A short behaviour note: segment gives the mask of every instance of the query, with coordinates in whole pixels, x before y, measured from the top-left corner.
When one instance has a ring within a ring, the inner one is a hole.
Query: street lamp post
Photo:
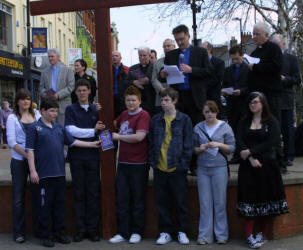
[[[193,15],[193,26],[192,24],[193,32],[193,39],[195,48],[197,46],[198,46],[197,32],[196,15],[196,14],[201,12],[201,6],[197,6],[196,1],[201,1],[199,0],[192,0],[192,3],[191,0],[187,0],[187,4],[191,4],[191,7]],[[200,0],[202,1],[204,0]]]
[[[31,82],[31,51],[30,34],[30,0],[27,0],[27,25],[26,23],[27,29],[27,51],[26,56],[28,60],[28,63],[29,77],[26,84],[25,83],[25,88],[28,89],[29,82],[30,84]]]
[[[242,24],[242,18],[235,17],[237,18],[232,18],[233,21],[239,21],[240,23],[240,46],[242,49],[243,44],[242,37],[243,37]]]

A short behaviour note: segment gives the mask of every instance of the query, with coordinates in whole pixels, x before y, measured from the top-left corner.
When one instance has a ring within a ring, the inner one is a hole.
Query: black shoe
[[[85,237],[85,233],[83,232],[78,232],[77,234],[73,236],[73,241],[76,242],[81,242]]]
[[[54,247],[55,246],[54,242],[50,239],[42,239],[41,242],[44,247]]]
[[[239,164],[240,162],[238,158],[234,158],[234,157],[227,163],[232,164]]]
[[[88,238],[93,242],[95,242],[100,241],[100,237],[97,232],[89,232],[88,234]]]
[[[59,234],[55,234],[54,237],[54,241],[62,244],[70,244],[71,242],[71,241],[66,235],[62,233],[57,233]]]
[[[286,162],[286,166],[293,166],[293,164],[292,160],[288,159]]]

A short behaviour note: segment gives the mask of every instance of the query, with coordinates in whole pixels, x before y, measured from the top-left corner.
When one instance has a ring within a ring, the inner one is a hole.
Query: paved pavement
[[[162,246],[157,246],[154,239],[144,239],[141,243],[137,244],[130,244],[125,242],[113,245],[104,240],[95,243],[85,240],[79,243],[72,243],[68,245],[63,245],[56,242],[55,249],[75,250],[79,249],[92,250],[96,249],[109,250],[145,250],[149,249],[170,250],[192,250],[196,249],[229,250],[245,250],[249,249],[245,244],[244,240],[233,240],[229,241],[226,245],[211,244],[203,246],[199,246],[193,241],[188,245],[180,245],[176,242],[172,242]],[[40,241],[34,238],[29,238],[26,242],[22,244],[18,244],[12,241],[11,235],[7,234],[0,234],[0,249],[5,250],[30,250],[47,249],[40,245]],[[270,241],[263,246],[262,245],[262,249],[267,250],[303,250],[303,235],[298,236],[279,240]]]

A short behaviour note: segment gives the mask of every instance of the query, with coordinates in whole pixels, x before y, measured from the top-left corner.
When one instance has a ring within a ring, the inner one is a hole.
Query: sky
[[[172,17],[160,23],[158,19],[156,18],[157,14],[155,11],[148,10],[143,6],[132,6],[134,7],[112,8],[111,11],[111,22],[116,24],[117,29],[119,33],[118,37],[119,41],[118,48],[122,55],[122,62],[128,66],[138,63],[138,56],[136,48],[147,46],[158,51],[158,59],[163,55],[162,43],[167,38],[173,38],[171,32],[174,27],[180,24],[184,24],[188,26],[190,30],[190,34],[192,34],[192,16],[190,15],[184,18],[180,21],[178,17]],[[202,37],[204,41],[207,40],[214,44],[223,44],[228,41],[233,35],[239,40],[240,33],[239,22],[237,21],[233,21],[227,26],[222,27],[211,33],[211,36],[207,37],[198,30],[198,38]],[[149,10],[154,5],[148,5]],[[199,18],[199,14],[197,14],[197,19]]]

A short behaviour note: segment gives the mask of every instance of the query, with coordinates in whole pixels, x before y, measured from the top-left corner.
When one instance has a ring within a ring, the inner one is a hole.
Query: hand
[[[253,69],[254,64],[248,64],[249,69],[252,71]]]
[[[208,143],[208,147],[210,148],[214,148],[218,147],[218,149],[221,145],[221,143],[219,142],[212,141]]]
[[[112,139],[115,140],[119,140],[119,136],[120,136],[118,133],[114,132],[112,134]]]
[[[166,70],[161,70],[160,75],[161,78],[167,78],[168,76],[168,72],[164,71]]]
[[[36,171],[34,171],[30,173],[30,179],[32,183],[39,184],[39,177]]]
[[[105,129],[106,126],[104,125],[102,121],[98,121],[95,126],[94,131],[95,129],[95,133],[98,133]]]
[[[199,149],[201,153],[205,151],[209,148],[209,145],[207,144],[201,144],[199,148]]]
[[[143,85],[150,83],[149,82],[149,78],[148,77],[144,77],[137,80],[142,84],[140,85]]]
[[[96,107],[97,111],[100,111],[102,108],[101,104],[97,102],[93,102],[93,103]]]
[[[281,75],[281,80],[284,81],[285,80],[285,76],[283,75]]]
[[[237,90],[233,90],[233,95],[238,96],[242,93],[241,92],[240,89],[235,89]]]
[[[92,146],[92,148],[100,148],[101,146],[101,140],[99,140],[91,142]]]
[[[56,92],[53,96],[56,100],[59,100],[59,96]]]
[[[144,87],[143,87],[141,82],[139,80],[135,80],[134,79],[133,84],[140,89],[144,89]]]
[[[259,160],[252,157],[250,157],[249,160],[252,166],[253,167],[257,168],[261,168],[262,166],[262,165]]]
[[[246,160],[249,156],[251,154],[249,149],[245,149],[247,150],[242,150],[240,153],[241,158],[244,160]]]
[[[180,64],[180,68],[182,72],[187,73],[192,73],[192,67],[188,66],[190,65],[184,64]]]
[[[222,89],[221,92],[222,95],[224,96],[228,96],[227,92]]]
[[[2,129],[5,129],[5,126],[3,124]]]

